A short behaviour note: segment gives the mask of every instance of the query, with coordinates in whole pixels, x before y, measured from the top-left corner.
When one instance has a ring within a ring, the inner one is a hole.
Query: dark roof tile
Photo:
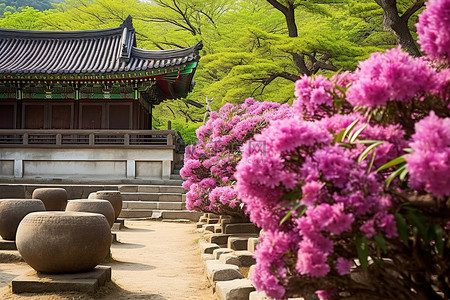
[[[120,27],[106,29],[78,31],[40,31],[5,29],[0,29],[0,74],[72,74],[77,73],[88,74],[128,72],[180,66],[188,62],[199,61],[198,51],[203,47],[201,42],[191,48],[163,50],[147,50],[136,48],[135,32],[130,17]]]

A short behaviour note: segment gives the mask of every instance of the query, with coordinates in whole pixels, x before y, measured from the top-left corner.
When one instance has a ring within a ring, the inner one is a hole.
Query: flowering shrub
[[[218,112],[212,112],[207,123],[198,128],[196,132],[198,139],[197,145],[187,146],[185,154],[185,163],[180,173],[186,180],[183,184],[184,188],[189,190],[186,196],[187,209],[246,217],[240,204],[242,203],[234,190],[235,179],[234,175],[236,165],[241,158],[240,146],[256,134],[269,125],[271,121],[291,117],[291,111],[290,106],[272,102],[258,102],[250,98],[240,105],[225,104]]]
[[[447,28],[450,28],[450,2],[446,0],[434,0],[426,2],[426,10],[419,16],[419,22],[416,26],[419,34],[418,41],[423,51],[432,59],[436,59],[442,62],[450,63],[450,33]]]
[[[268,296],[278,299],[294,296],[305,296],[316,292],[320,299],[344,298],[361,299],[450,299],[449,279],[450,269],[450,140],[450,73],[446,65],[435,66],[429,60],[413,58],[397,48],[373,55],[359,66],[355,72],[338,75],[329,80],[321,76],[311,77],[304,76],[297,81],[292,118],[273,122],[244,144],[242,158],[236,168],[235,190],[251,220],[264,230],[255,255],[257,262],[253,280],[258,290],[264,290]],[[437,43],[442,50],[432,52],[431,58],[442,63],[448,59],[448,43],[444,40],[449,36],[448,15],[449,0],[429,0],[418,28],[428,34],[428,43]],[[255,141],[264,141],[264,151],[255,151],[251,144]],[[438,10],[442,15],[433,16]]]
[[[187,204],[190,209],[237,215],[247,214],[263,231],[255,256],[257,263],[252,279],[257,289],[276,299],[317,294],[320,299],[346,298],[359,299],[450,299],[450,159],[450,123],[449,14],[450,0],[429,0],[418,25],[419,41],[431,60],[411,57],[398,48],[375,54],[360,64],[355,72],[334,75],[330,80],[322,76],[311,77],[303,76],[295,84],[296,99],[291,107],[274,103],[258,103],[251,99],[238,106],[227,104],[217,113],[212,112],[209,122],[197,130],[198,144],[188,149],[182,174],[187,180],[183,185],[188,189]]]

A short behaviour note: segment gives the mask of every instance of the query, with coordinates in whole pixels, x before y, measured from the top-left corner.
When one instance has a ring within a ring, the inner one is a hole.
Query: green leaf
[[[357,250],[358,258],[360,262],[361,266],[364,271],[367,271],[368,265],[368,256],[369,254],[368,243],[367,239],[365,235],[358,235],[355,237],[355,241]]]
[[[283,195],[280,199],[281,200],[294,200],[301,199],[302,195],[302,191],[301,189],[299,190],[294,190],[287,193]]]
[[[387,253],[387,247],[385,239],[379,234],[376,234],[374,237],[374,239],[377,244],[381,249],[384,252],[382,253]]]
[[[373,140],[360,140],[356,141],[356,143],[361,144],[368,144],[370,145],[377,142],[383,142],[385,141]]]
[[[361,133],[364,129],[368,127],[368,124],[366,124],[363,126],[351,135],[351,138],[349,135],[349,142],[354,143],[354,142],[356,139]]]
[[[303,216],[303,215],[306,211],[307,210],[307,206],[306,205],[302,205],[300,210],[298,212],[297,217],[299,217]]]
[[[376,151],[377,150],[373,151],[371,158],[368,165],[366,173],[369,174],[371,171],[376,155]]]
[[[401,214],[397,213],[395,213],[395,217],[397,228],[398,233],[402,242],[407,246],[408,246],[409,241],[408,234],[408,230],[406,222],[404,218]]]
[[[400,156],[388,162],[376,170],[376,172],[378,172],[380,171],[388,168],[399,164],[407,162],[406,161],[405,156]]]
[[[286,214],[280,222],[279,224],[281,225],[287,221],[292,215],[294,211],[296,211],[299,207],[303,206],[305,207],[300,210],[302,216],[305,211],[306,211],[306,206],[299,202]]]
[[[347,129],[343,129],[336,135],[335,136],[333,142],[333,144],[342,142],[343,140],[344,134],[346,130]]]
[[[408,171],[405,167],[404,170],[400,173],[399,178],[401,181],[404,181],[405,178],[408,173]]]
[[[404,148],[403,150],[408,153],[413,153],[414,152],[413,149],[409,148]]]
[[[409,211],[406,217],[410,224],[417,228],[419,235],[421,236],[425,243],[429,243],[430,242],[430,238],[428,232],[428,225],[425,217],[421,212],[414,208],[410,208],[406,207]]]
[[[285,223],[291,216],[294,210],[290,210],[283,218],[280,222],[279,225],[281,225]]]
[[[350,133],[359,121],[358,119],[354,121],[346,128],[342,137],[342,141],[344,140],[347,135],[348,134]]]
[[[369,155],[372,150],[384,143],[384,141],[378,141],[368,147],[362,152],[358,158],[358,163],[360,163]]]
[[[395,171],[386,179],[386,184],[388,188],[389,186],[394,179],[404,171],[405,168],[406,170],[406,164],[400,167]]]

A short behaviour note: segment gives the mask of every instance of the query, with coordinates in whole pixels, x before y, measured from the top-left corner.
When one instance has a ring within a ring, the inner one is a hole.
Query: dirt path
[[[89,295],[73,293],[37,295],[15,295],[11,293],[8,285],[14,277],[25,272],[29,267],[23,263],[0,263],[0,299],[35,299],[39,300],[48,299],[123,299],[176,300],[214,300],[212,290],[208,283],[203,267],[197,242],[199,236],[195,231],[195,226],[191,223],[182,223],[147,221],[126,221],[127,228],[117,232],[119,243],[113,244],[111,250],[114,261],[102,264],[112,266],[112,276],[114,284],[110,284],[103,288],[96,295]]]

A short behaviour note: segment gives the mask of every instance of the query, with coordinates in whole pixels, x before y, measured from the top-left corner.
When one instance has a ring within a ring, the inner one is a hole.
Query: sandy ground
[[[65,293],[51,294],[26,294],[16,295],[11,293],[10,284],[13,278],[28,271],[29,267],[24,263],[0,263],[0,299],[35,299],[39,300],[50,299],[54,300],[67,299],[81,300],[90,299],[123,299],[176,300],[214,300],[212,289],[207,281],[200,255],[200,251],[197,243],[199,236],[195,231],[195,225],[191,223],[164,222],[144,220],[145,221],[125,221],[126,228],[117,232],[119,243],[113,244],[111,248],[113,261],[101,264],[111,266],[113,282],[100,289],[96,294]]]

